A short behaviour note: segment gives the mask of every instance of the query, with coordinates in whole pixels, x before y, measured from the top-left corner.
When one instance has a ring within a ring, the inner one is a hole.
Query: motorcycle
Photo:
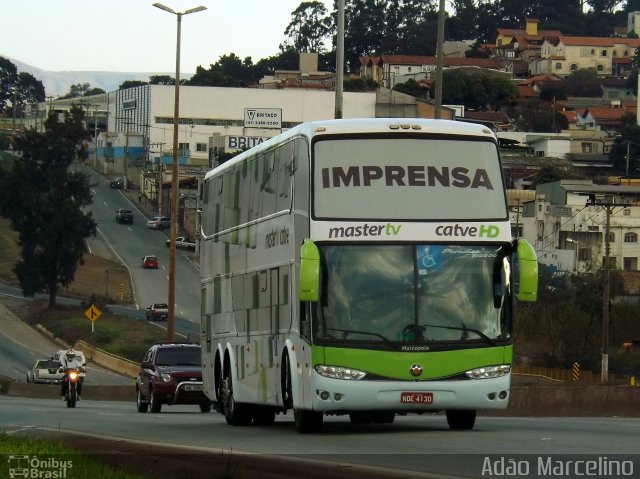
[[[64,381],[67,383],[66,388],[65,400],[68,408],[74,408],[76,404],[78,397],[78,382],[80,379],[80,370],[71,368],[66,370]]]

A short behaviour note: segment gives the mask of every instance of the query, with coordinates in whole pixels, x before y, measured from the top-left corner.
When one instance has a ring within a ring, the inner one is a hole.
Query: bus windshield
[[[510,249],[504,245],[369,245],[321,245],[322,277],[321,297],[314,317],[314,341],[323,342],[377,344],[381,347],[396,347],[407,344],[442,342],[477,342],[490,345],[510,337],[511,304],[510,277]]]
[[[343,219],[410,220],[505,220],[507,216],[502,173],[496,145],[484,138],[474,140],[450,136],[434,138],[365,138],[351,137],[339,139],[331,138],[316,141],[313,148],[313,213],[315,219]]]

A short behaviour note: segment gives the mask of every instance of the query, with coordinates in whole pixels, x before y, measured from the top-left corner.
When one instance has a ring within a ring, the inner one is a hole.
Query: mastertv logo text
[[[390,237],[399,236],[402,226],[401,224],[395,225],[391,223],[370,225],[367,223],[359,225],[353,225],[341,227],[333,227],[329,229],[329,238],[349,238],[380,237],[385,236]],[[469,238],[494,238],[500,235],[500,228],[492,224],[483,224],[476,226],[465,226],[456,224],[454,225],[440,225],[435,228],[435,235],[442,237]]]

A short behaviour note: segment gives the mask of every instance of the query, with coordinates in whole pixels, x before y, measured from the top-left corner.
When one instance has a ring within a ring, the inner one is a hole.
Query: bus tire
[[[372,418],[374,423],[381,424],[392,424],[395,419],[395,412],[379,411],[374,413]]]
[[[354,412],[349,414],[349,417],[352,424],[366,424],[372,422],[373,418],[372,414],[368,412]]]
[[[283,404],[285,411],[293,408],[293,397],[291,375],[291,371],[289,359],[287,353],[283,354],[281,373],[281,391]]]
[[[474,428],[476,417],[476,410],[446,410],[446,416],[448,424],[451,430],[469,430]]]
[[[267,426],[272,425],[275,421],[276,412],[273,408],[269,407],[261,406],[256,406],[253,415],[253,424],[260,426]]]
[[[248,426],[251,422],[252,418],[247,409],[246,405],[240,404],[236,402],[233,396],[233,390],[231,378],[227,377],[227,387],[225,392],[224,413],[227,424],[234,426]]]
[[[311,410],[294,409],[294,417],[296,430],[300,433],[304,434],[307,433],[317,433],[321,431],[323,422],[323,414],[319,412]]]

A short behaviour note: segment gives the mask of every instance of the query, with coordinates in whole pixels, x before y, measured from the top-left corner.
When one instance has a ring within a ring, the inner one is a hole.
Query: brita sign
[[[244,108],[244,127],[261,128],[269,128],[280,129],[282,122],[282,109],[278,108]]]

